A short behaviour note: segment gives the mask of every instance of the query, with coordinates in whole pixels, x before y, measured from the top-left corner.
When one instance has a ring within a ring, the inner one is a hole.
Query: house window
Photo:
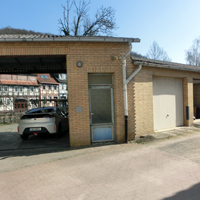
[[[55,86],[54,84],[54,90],[58,89],[57,88],[56,84]]]
[[[61,80],[62,79],[66,79],[66,74],[59,74]]]
[[[47,75],[40,75],[41,78],[45,79],[49,79]]]
[[[21,92],[23,91],[23,87],[21,85],[19,88],[20,93]]]
[[[51,86],[47,86],[49,87],[49,90],[51,90]]]
[[[8,90],[8,86],[4,86],[4,91],[7,92]]]
[[[10,105],[10,99],[8,97],[6,100],[6,105]]]
[[[43,85],[43,89],[44,91],[46,87],[44,86],[46,85]]]
[[[0,98],[0,107],[3,103],[3,100],[4,99]]]
[[[43,95],[43,99],[46,99],[45,95],[44,97]]]
[[[34,90],[34,88],[32,87],[30,87],[30,92],[33,92]]]
[[[51,95],[50,97],[49,95],[49,99],[52,99]],[[53,101],[50,100],[49,102],[51,103]]]
[[[17,92],[18,91],[18,87],[16,86],[14,86],[14,91]]]
[[[2,86],[0,86],[0,93],[2,90]]]

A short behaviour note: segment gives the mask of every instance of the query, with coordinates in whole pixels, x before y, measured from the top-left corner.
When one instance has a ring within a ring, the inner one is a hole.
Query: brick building
[[[200,93],[200,71],[199,67],[176,63],[152,60],[141,58],[132,57],[133,67],[134,69],[141,65],[142,69],[133,80],[133,87],[134,89],[132,97],[130,95],[128,99],[134,102],[134,108],[135,124],[133,127],[133,134],[131,134],[131,137],[154,133],[154,131],[165,129],[172,128],[179,126],[188,126],[193,125],[194,107],[200,107],[199,101]]]
[[[188,126],[193,123],[193,112],[194,98],[197,104],[200,91],[192,89],[198,87],[198,82],[200,79],[200,71],[197,67],[172,63],[162,62],[131,57],[131,42],[134,50],[134,43],[141,41],[135,38],[97,37],[64,37],[44,35],[0,35],[0,73],[4,72],[9,73],[22,71],[28,73],[67,73],[69,121],[70,146],[77,146],[89,145],[95,142],[104,142],[108,141],[123,142],[134,139],[134,137],[152,133],[157,130],[167,127],[184,125]],[[168,113],[162,108],[167,108]]]

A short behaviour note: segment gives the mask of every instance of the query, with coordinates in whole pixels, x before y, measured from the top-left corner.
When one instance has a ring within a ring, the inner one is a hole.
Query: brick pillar
[[[184,124],[185,126],[189,126],[192,125],[193,121],[193,78],[189,77],[185,77],[187,78],[183,78],[183,98],[184,102],[183,100],[184,109],[183,107],[184,111]],[[189,108],[189,120],[187,120],[186,111],[186,107],[188,106]]]
[[[70,146],[72,147],[76,147],[81,146],[90,145],[90,131],[89,110],[89,106],[88,85],[88,74],[86,68],[86,66],[81,67],[77,67],[76,64],[76,57],[74,56],[67,56],[67,68],[68,94],[69,124],[69,128]]]
[[[149,72],[144,70],[144,67],[134,78],[133,88],[134,90],[134,103],[135,109],[134,107],[135,121],[135,136],[137,137],[143,135],[149,134],[153,134],[154,133],[154,129],[153,124],[154,124],[153,119],[153,93],[152,74]]]

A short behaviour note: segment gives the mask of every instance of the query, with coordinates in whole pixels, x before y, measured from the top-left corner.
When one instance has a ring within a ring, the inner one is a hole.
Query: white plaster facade
[[[39,86],[37,82],[37,76],[35,75],[19,75],[5,74],[1,74],[0,77],[0,111],[18,111],[20,110],[25,111],[32,108],[37,107],[29,101],[32,99],[39,99],[40,91]]]

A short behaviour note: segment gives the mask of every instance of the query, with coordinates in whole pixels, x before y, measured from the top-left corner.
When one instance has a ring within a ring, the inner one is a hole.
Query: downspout
[[[134,78],[137,73],[142,69],[142,65],[139,65],[139,68],[133,72],[129,78],[127,80],[126,75],[126,58],[130,55],[132,51],[132,46],[130,42],[129,44],[129,49],[128,53],[124,56],[122,60],[123,76],[123,85],[124,101],[124,107],[125,123],[125,142],[128,143],[128,106],[127,89],[127,85],[130,81],[133,77]]]

